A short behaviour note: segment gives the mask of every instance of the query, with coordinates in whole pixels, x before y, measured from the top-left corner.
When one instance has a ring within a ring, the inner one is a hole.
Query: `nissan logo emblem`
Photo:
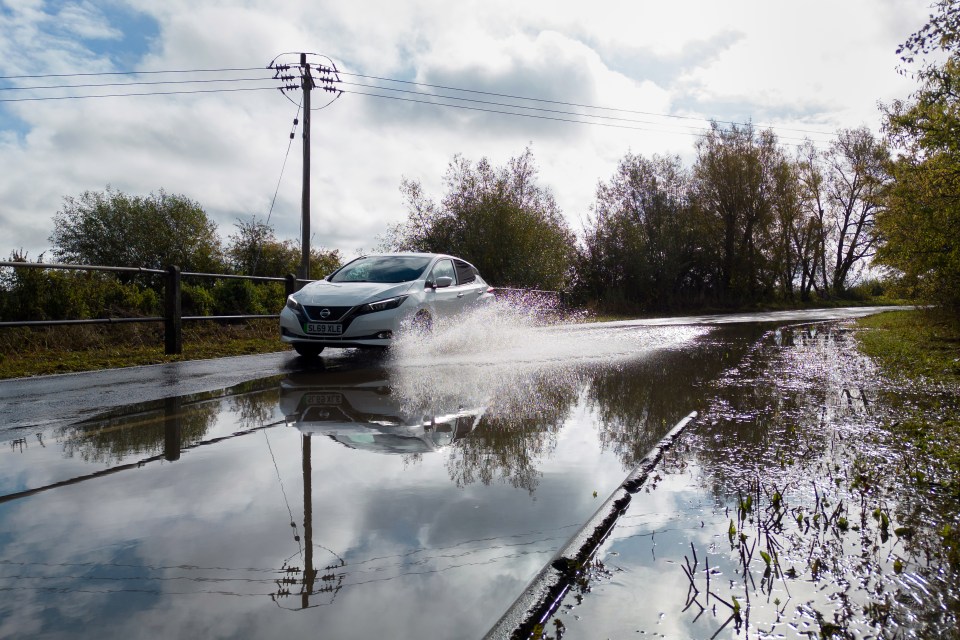
[[[327,319],[331,314],[330,310],[326,308],[325,308],[320,311],[319,316],[322,319]]]

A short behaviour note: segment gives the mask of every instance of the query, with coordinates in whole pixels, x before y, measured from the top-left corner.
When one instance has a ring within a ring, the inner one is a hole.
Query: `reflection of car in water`
[[[358,370],[354,371],[291,374],[281,382],[280,407],[288,423],[293,425],[306,435],[325,435],[350,448],[386,453],[425,453],[444,447],[465,436],[475,427],[483,413],[483,408],[464,408],[457,405],[455,398],[419,404],[416,409],[410,408],[392,393],[388,373],[382,370]]]

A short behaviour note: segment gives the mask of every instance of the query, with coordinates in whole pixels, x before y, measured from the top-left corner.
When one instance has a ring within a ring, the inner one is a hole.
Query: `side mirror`
[[[453,278],[446,276],[442,276],[437,278],[434,284],[435,288],[443,288],[451,286],[453,283]]]

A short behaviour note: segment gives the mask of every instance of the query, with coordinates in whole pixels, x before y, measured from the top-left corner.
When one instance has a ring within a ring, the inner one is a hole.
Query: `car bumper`
[[[301,317],[290,309],[285,307],[280,316],[281,341],[290,344],[299,343],[330,347],[389,347],[401,323],[407,314],[394,310],[372,313],[354,317],[345,328],[341,335],[308,334],[303,330]]]

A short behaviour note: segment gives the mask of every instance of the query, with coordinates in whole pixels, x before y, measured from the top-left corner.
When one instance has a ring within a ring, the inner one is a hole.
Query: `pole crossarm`
[[[305,53],[280,54],[266,67],[274,71],[273,79],[281,82],[277,89],[284,93],[301,90],[306,93],[314,89],[321,90],[339,97],[344,92],[339,87],[341,81],[339,69],[331,59],[323,54]],[[280,63],[280,59],[287,56],[297,56],[297,61],[292,63]]]

